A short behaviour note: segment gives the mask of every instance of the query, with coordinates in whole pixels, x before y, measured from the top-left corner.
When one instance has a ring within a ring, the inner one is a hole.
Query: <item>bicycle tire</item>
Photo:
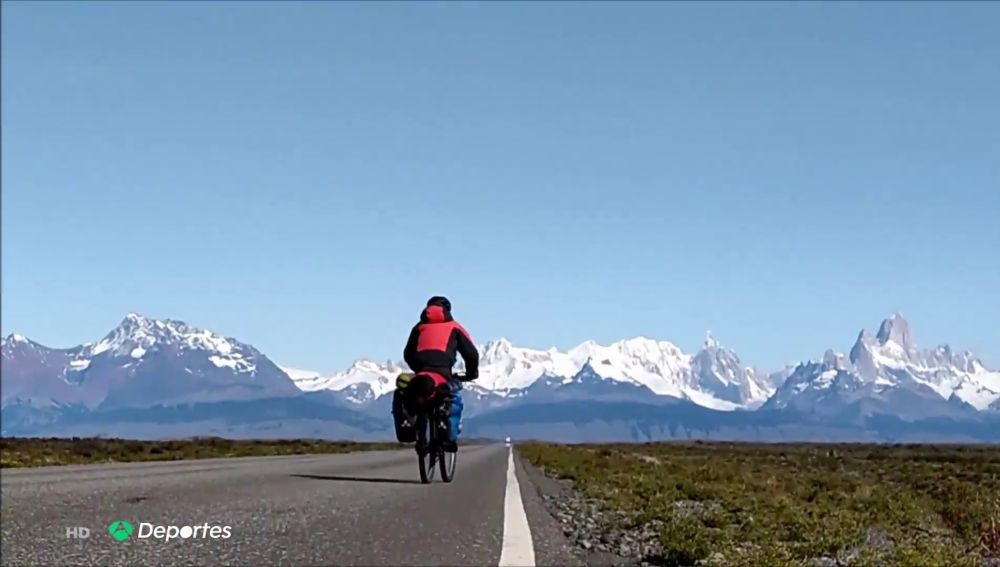
[[[417,446],[419,473],[422,484],[429,484],[434,480],[437,458],[436,444],[433,439],[433,425],[430,420],[425,417],[418,418],[418,448]],[[428,440],[427,435],[428,425],[431,429],[431,439]]]
[[[449,452],[444,450],[439,442],[435,441],[436,457],[438,460],[441,478],[443,482],[448,483],[453,480],[457,459],[457,452]],[[432,425],[434,436],[441,435],[442,429],[438,427],[443,419],[449,419],[438,415],[433,420]]]
[[[440,468],[442,481],[448,483],[454,479],[457,461],[457,452],[452,452],[440,451]]]

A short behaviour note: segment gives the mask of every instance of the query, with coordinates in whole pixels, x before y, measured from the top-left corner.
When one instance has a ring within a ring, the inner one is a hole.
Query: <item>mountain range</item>
[[[949,345],[920,349],[906,320],[896,313],[883,321],[875,335],[863,330],[846,354],[828,350],[821,358],[769,372],[748,365],[709,334],[697,352],[687,354],[671,342],[638,337],[603,345],[588,341],[566,351],[519,347],[502,338],[481,346],[480,378],[465,385],[465,432],[469,435],[534,437],[559,441],[638,441],[680,438],[751,440],[968,441],[1000,442],[1000,372],[988,369],[972,353],[953,351]],[[156,320],[132,313],[100,340],[67,349],[49,348],[16,334],[5,337],[0,345],[0,399],[3,435],[118,436],[138,438],[199,435],[238,437],[325,437],[375,439],[392,436],[389,409],[396,376],[407,368],[402,362],[358,360],[343,372],[329,375],[277,365],[251,345],[170,319]]]
[[[647,398],[665,396],[690,401],[695,404],[717,410],[754,409],[766,402],[783,378],[782,373],[768,374],[743,365],[736,353],[723,347],[709,335],[700,351],[691,356],[671,343],[640,337],[619,341],[606,346],[589,341],[562,353],[556,349],[540,350],[513,346],[507,339],[492,340],[480,349],[479,379],[467,386],[480,396],[506,400],[534,398],[544,390],[557,389],[592,378],[605,382],[607,387],[626,386],[622,391],[638,391]],[[379,363],[363,359],[355,362],[347,371],[328,376],[313,372],[290,368],[283,369],[303,391],[329,390],[343,392],[347,400],[363,405],[391,393],[397,374],[406,369],[405,363],[392,361]],[[465,370],[460,359],[457,368]]]

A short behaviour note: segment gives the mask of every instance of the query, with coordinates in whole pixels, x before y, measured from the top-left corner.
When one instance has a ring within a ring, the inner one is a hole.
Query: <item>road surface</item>
[[[540,498],[518,460],[502,445],[462,447],[453,483],[420,484],[413,450],[342,454],[113,464],[6,470],[2,471],[2,565],[452,565],[567,565],[576,561],[555,520],[543,510]],[[109,532],[109,526],[120,519],[133,526],[132,535],[118,542]],[[159,525],[162,536],[174,526],[172,539],[139,536]]]

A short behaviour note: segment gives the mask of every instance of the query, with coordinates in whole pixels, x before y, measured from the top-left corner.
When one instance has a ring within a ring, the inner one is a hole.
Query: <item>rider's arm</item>
[[[457,350],[462,357],[465,364],[466,376],[466,380],[473,380],[478,377],[479,354],[470,335],[461,325],[456,322],[457,344]]]
[[[405,347],[403,355],[404,356],[404,360],[411,370],[416,370],[415,366],[416,362],[417,347],[419,335],[418,326],[415,325],[412,329]]]

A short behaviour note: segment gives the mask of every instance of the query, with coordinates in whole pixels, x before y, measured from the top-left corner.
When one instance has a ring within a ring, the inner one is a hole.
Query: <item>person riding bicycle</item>
[[[443,410],[451,417],[447,421],[449,442],[445,444],[445,450],[457,451],[457,442],[463,407],[460,386],[453,377],[452,368],[456,364],[457,354],[461,355],[465,364],[465,381],[475,380],[478,376],[479,354],[468,332],[451,315],[451,302],[443,296],[434,296],[428,300],[420,316],[420,321],[412,328],[404,350],[404,360],[416,376],[411,382],[410,399],[424,400],[432,396],[439,398]]]

